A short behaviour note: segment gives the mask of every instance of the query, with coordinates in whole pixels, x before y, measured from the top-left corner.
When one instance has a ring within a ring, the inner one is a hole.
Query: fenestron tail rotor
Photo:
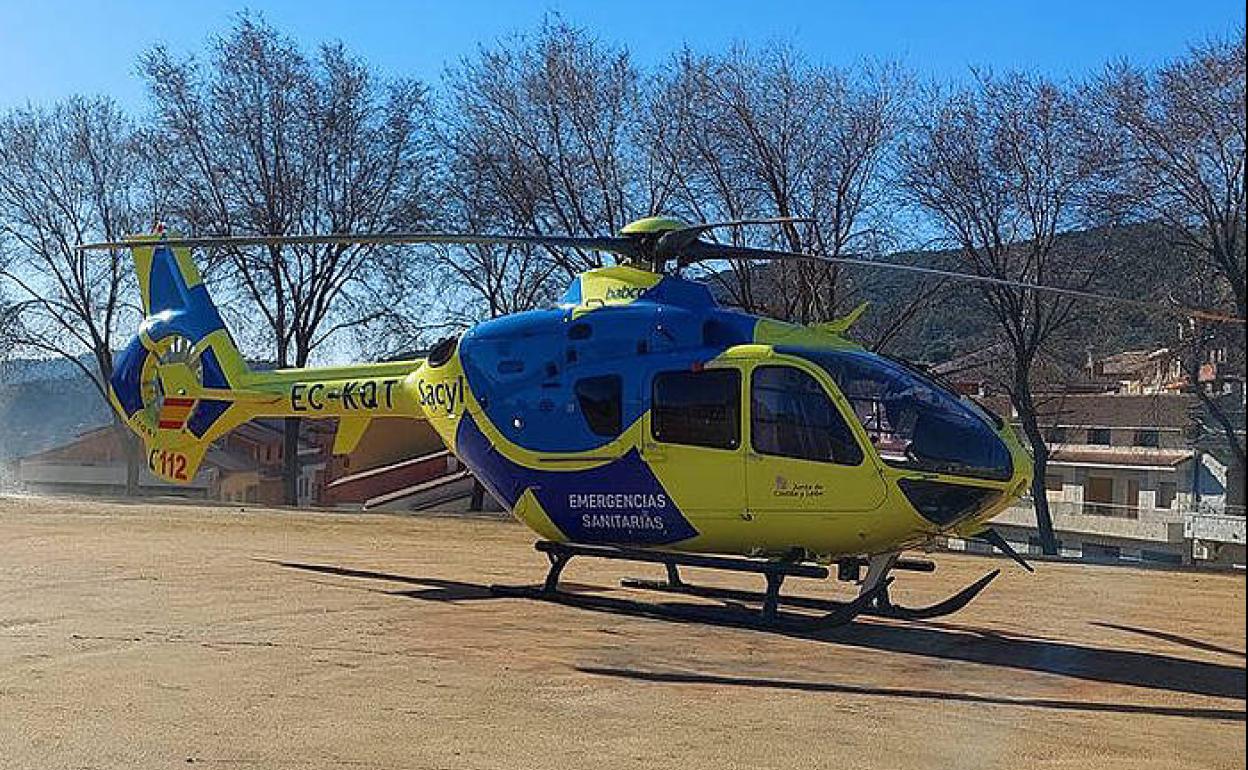
[[[1245,324],[1245,319],[1212,310],[1171,305],[1109,295],[1071,287],[1065,287],[852,256],[829,256],[718,243],[701,238],[710,230],[755,225],[781,225],[811,222],[801,217],[755,218],[691,225],[670,217],[650,217],[626,225],[617,236],[562,236],[421,232],[305,235],[246,235],[203,237],[160,237],[158,243],[172,248],[187,247],[238,248],[279,245],[510,245],[566,248],[614,254],[624,262],[658,272],[665,272],[670,264],[678,268],[694,263],[720,260],[811,261],[868,269],[903,272],[980,285],[997,286],[1120,305],[1220,323]],[[129,248],[143,241],[123,240],[78,245],[79,250]],[[149,245],[154,241],[149,237],[144,239]]]

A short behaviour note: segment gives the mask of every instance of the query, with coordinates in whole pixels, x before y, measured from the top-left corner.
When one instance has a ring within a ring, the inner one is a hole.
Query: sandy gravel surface
[[[901,575],[897,597],[918,603],[948,594],[997,565],[1006,572],[976,603],[944,622],[910,623],[863,620],[834,633],[808,637],[699,625],[489,595],[488,584],[535,582],[545,569],[528,532],[514,522],[205,508],[159,502],[140,505],[0,497],[0,767],[9,768],[702,768],[1244,768],[1245,732],[1245,577],[1045,564],[1032,577],[998,560],[941,554],[936,575]],[[572,588],[627,600],[660,597],[611,587],[625,574],[660,576],[656,566],[574,561],[564,575]],[[848,588],[834,582],[790,581],[799,592],[834,597]],[[704,582],[755,588],[751,579],[693,573]]]

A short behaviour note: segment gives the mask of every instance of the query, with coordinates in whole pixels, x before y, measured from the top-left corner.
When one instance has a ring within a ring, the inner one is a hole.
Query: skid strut
[[[557,591],[558,581],[563,570],[574,554],[565,553],[561,551],[544,551],[550,563],[550,567],[544,581],[543,587],[543,591],[547,593],[552,593]]]
[[[877,591],[878,586],[882,584],[897,561],[899,556],[897,552],[874,555],[868,561],[866,577],[863,579],[859,593],[860,597],[870,592],[875,592],[876,597],[872,604],[874,609],[891,607],[891,601],[886,591]]]
[[[866,577],[862,581],[859,596],[871,594],[875,597],[867,613],[873,615],[908,620],[928,619],[951,614],[963,608],[1000,574],[1000,570],[994,570],[960,591],[940,602],[923,607],[907,607],[893,603],[886,586],[880,590],[880,585],[885,582],[890,571],[900,566],[899,552],[872,555],[868,560]]]

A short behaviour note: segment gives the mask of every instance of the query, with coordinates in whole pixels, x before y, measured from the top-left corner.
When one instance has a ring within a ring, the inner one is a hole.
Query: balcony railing
[[[1063,516],[1086,516],[1107,519],[1182,522],[1186,517],[1203,511],[1176,503],[1171,507],[1155,507],[1102,502],[1049,500],[1049,510],[1054,517]],[[1025,495],[1014,504],[1013,508],[1031,511],[1034,507],[1034,501],[1030,495]]]

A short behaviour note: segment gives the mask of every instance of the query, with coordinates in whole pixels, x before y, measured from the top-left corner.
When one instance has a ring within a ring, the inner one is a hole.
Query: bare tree
[[[788,47],[775,46],[757,51],[739,45],[720,55],[680,54],[651,87],[643,130],[659,176],[671,190],[668,200],[685,215],[702,222],[765,215],[812,218],[818,227],[785,226],[768,244],[836,257],[851,250],[869,252],[878,247],[886,198],[885,162],[899,129],[908,80],[894,65],[844,70],[810,65]],[[724,286],[739,306],[805,322],[827,320],[838,310],[838,269],[815,263],[763,267],[742,263],[732,265],[731,281]]]
[[[16,307],[6,292],[6,288],[3,281],[0,281],[0,364],[13,355],[16,342],[13,338],[13,334],[18,325]],[[0,276],[5,273],[12,260],[10,255],[0,242]]]
[[[321,232],[382,232],[417,229],[431,217],[426,89],[410,79],[384,80],[337,44],[323,45],[314,59],[305,55],[296,44],[258,18],[243,14],[227,35],[214,39],[208,64],[176,59],[161,46],[144,54],[140,65],[150,85],[157,123],[153,145],[176,197],[176,219],[197,233],[282,235]],[[388,309],[377,282],[412,274],[393,267],[399,253],[366,246],[334,245],[235,251],[222,255],[219,267],[260,316],[279,366],[305,366],[314,353],[337,334],[380,319]],[[286,503],[297,502],[298,420],[287,420],[284,443]]]
[[[1113,182],[1103,203],[1109,212],[1165,224],[1177,247],[1194,256],[1190,281],[1174,281],[1174,288],[1207,306],[1231,308],[1240,319],[1246,316],[1245,252],[1248,241],[1245,232],[1245,38],[1242,31],[1236,38],[1213,41],[1192,47],[1186,55],[1154,70],[1122,62],[1111,65],[1088,88],[1098,107],[1096,129],[1114,137]],[[1190,382],[1210,420],[1222,433],[1223,456],[1229,460],[1229,502],[1242,506],[1245,459],[1243,400],[1202,385],[1202,367],[1209,365],[1243,378],[1244,370],[1243,327],[1198,322],[1185,329],[1177,344],[1185,349]]]
[[[38,354],[59,356],[75,364],[90,381],[106,404],[118,336],[134,329],[133,309],[122,301],[133,270],[126,250],[75,252],[74,245],[95,239],[114,240],[126,234],[147,229],[152,219],[152,189],[138,149],[133,123],[108,99],[73,98],[46,109],[29,108],[12,111],[0,119],[0,267],[0,278],[14,299],[4,324],[9,343]],[[138,480],[138,448],[127,431],[127,492],[133,494]]]
[[[572,268],[565,262],[566,270],[551,251],[532,247],[479,245],[475,246],[438,248],[433,250],[434,261],[445,280],[440,311],[455,324],[469,325],[479,320],[531,309],[549,301],[558,289],[557,281]],[[443,214],[451,229],[478,232],[541,231],[547,225],[526,224],[505,206],[501,206],[489,191],[498,188],[497,168],[487,149],[489,145],[453,119],[444,119],[438,140],[446,155],[446,171],[442,177],[444,209]],[[560,224],[554,232],[564,232]]]
[[[484,49],[446,73],[447,102],[439,123],[439,145],[450,162],[448,216],[479,227],[539,234],[601,235],[614,233],[628,222],[655,210],[658,201],[648,179],[643,154],[636,151],[635,125],[640,104],[637,73],[626,51],[606,46],[582,30],[560,22],[546,22],[535,36]],[[523,252],[487,255],[479,250],[465,262],[492,272],[491,285],[472,286],[489,300],[498,293],[492,284],[512,284],[521,299],[532,299],[546,269]],[[548,250],[547,254],[565,276],[602,264],[599,254]]]
[[[904,188],[955,248],[962,267],[977,275],[1072,287],[1088,287],[1097,270],[1097,255],[1062,249],[1057,242],[1059,232],[1078,224],[1080,205],[1096,177],[1095,152],[1076,141],[1083,108],[1068,90],[1039,77],[1015,74],[1000,78],[982,75],[974,86],[947,95],[933,89],[900,152]],[[1045,348],[1072,319],[1076,308],[1069,299],[990,285],[978,290],[1004,338],[1008,355],[1008,393],[1035,460],[1032,491],[1043,550],[1049,555],[1058,552],[1044,487],[1048,455],[1032,385],[1033,373]]]
[[[1246,314],[1245,257],[1245,40],[1242,34],[1237,39],[1217,41],[1193,47],[1188,54],[1158,69],[1148,70],[1123,62],[1110,66],[1093,84],[1092,92],[1105,119],[1097,128],[1114,132],[1118,182],[1109,201],[1145,219],[1165,222],[1179,239],[1205,260],[1207,269],[1226,281],[1221,289],[1240,317]]]

